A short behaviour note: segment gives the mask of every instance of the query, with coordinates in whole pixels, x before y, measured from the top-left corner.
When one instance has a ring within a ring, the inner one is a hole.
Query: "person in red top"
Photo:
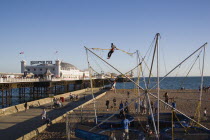
[[[112,42],[111,45],[111,49],[108,54],[108,58],[106,59],[110,59],[110,58],[112,54],[116,48],[116,47]]]

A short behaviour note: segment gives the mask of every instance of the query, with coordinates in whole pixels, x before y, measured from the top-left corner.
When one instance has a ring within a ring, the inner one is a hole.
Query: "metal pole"
[[[150,115],[151,113],[153,125],[156,137],[158,140],[158,135],[157,128],[155,123],[154,116],[151,106],[151,103],[148,93],[146,93],[147,98],[149,107]]]
[[[95,102],[95,98],[93,94],[93,88],[92,75],[92,71],[91,70],[89,61],[88,56],[88,52],[86,47],[85,46],[86,49],[87,59],[89,70],[89,75],[90,79],[91,87],[92,96],[94,104],[94,113],[95,111],[96,124],[98,123],[97,120],[96,107]]]
[[[202,68],[201,79],[200,92],[199,106],[200,104],[199,108],[200,107],[198,111],[199,111],[198,116],[199,114],[198,119],[199,124],[200,122],[200,114],[201,102],[202,98],[203,86],[203,76],[204,70],[205,56],[205,45],[204,47],[203,51],[204,49],[203,53],[203,57]]]
[[[138,65],[137,69],[137,74],[138,76],[137,80],[137,84],[140,85],[140,66],[142,65]],[[139,101],[138,108],[138,113],[140,113],[140,91],[137,85],[137,91],[139,95],[139,99],[138,103]],[[136,53],[137,51],[137,64],[139,64],[140,60],[139,59],[139,53],[137,49]]]
[[[111,67],[118,72],[123,75],[132,82],[135,83],[132,79],[128,77],[121,72],[110,64],[99,56],[95,53],[86,47],[85,46],[86,49],[96,56],[100,59]],[[138,85],[139,88],[143,90],[145,90],[140,86]]]
[[[207,41],[205,44],[200,47],[195,51],[192,53],[186,58],[182,61],[169,72],[162,78],[159,82],[163,81],[165,77],[166,77],[177,68],[188,59],[192,56],[198,51],[202,48],[206,46],[207,45]],[[153,86],[150,90],[157,86],[157,84]]]
[[[147,96],[149,108],[148,107],[147,113],[149,116],[149,111],[150,109],[152,119],[155,132],[157,140],[159,138],[158,135],[160,134],[158,134],[154,118],[154,116],[151,106],[150,98],[148,94],[148,90],[146,92],[146,96]],[[157,33],[156,36],[156,42],[154,50],[153,55],[151,66],[150,70],[149,77],[147,85],[147,89],[149,88],[150,80],[153,67],[154,60],[157,47],[157,45],[159,33]]]
[[[154,52],[153,51],[153,56],[151,66],[149,76],[147,84],[147,90],[149,88],[150,80],[152,74],[153,64],[155,55],[156,49],[157,46],[155,45]],[[156,43],[157,45],[157,37],[159,33],[157,33],[156,36]]]
[[[169,104],[165,102],[161,99],[158,100],[165,104],[169,106],[171,108],[172,108],[179,113],[183,115],[200,126],[208,130],[209,130],[208,128],[197,122],[193,119],[192,119],[185,114],[175,108],[174,108]],[[122,72],[121,72],[113,66],[107,62],[99,56],[93,52],[89,49],[85,47],[87,50],[88,50],[93,54],[106,63],[110,66],[117,71],[122,74]],[[194,52],[188,57],[177,66],[177,67],[183,63],[185,61],[196,52],[202,48],[203,47],[205,46],[202,46]],[[143,90],[144,90],[142,87],[137,84],[132,80],[128,77],[125,78],[127,78],[136,85]],[[148,94],[149,94],[155,98],[157,99],[158,97],[148,92]],[[165,76],[163,77],[165,77],[171,73],[173,71],[169,71],[171,72],[169,73]],[[113,116],[110,116],[110,117],[105,120],[107,120]],[[90,131],[94,129],[96,126],[95,127],[90,130]],[[205,45],[208,43],[203,44]],[[176,69],[175,67],[173,70]],[[102,124],[101,122],[100,124]]]
[[[159,102],[160,97],[159,94],[160,90],[159,83],[159,34],[158,32],[156,40],[156,44],[157,52],[156,51],[157,55],[157,93],[158,97],[157,104],[158,102],[157,116],[157,132],[159,136],[159,117],[160,119],[159,115],[160,111]],[[159,137],[158,138],[159,140]]]

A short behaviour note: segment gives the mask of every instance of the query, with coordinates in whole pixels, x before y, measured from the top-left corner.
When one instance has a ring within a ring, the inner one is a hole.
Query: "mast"
[[[96,122],[96,125],[98,123],[97,118],[96,110],[95,99],[93,92],[93,87],[92,76],[92,72],[89,61],[88,56],[88,51],[86,47],[85,46],[86,50],[87,60],[88,64],[89,74],[90,79],[91,87],[92,96],[94,104],[94,110]]]
[[[203,76],[204,70],[205,56],[205,47],[204,45],[203,52],[203,57],[202,68],[201,79],[200,92],[199,104],[198,117],[198,121],[200,124],[200,114],[201,102],[202,98],[203,86]]]
[[[206,43],[200,47],[195,51],[192,53],[186,58],[175,67],[163,77],[164,78],[160,80],[159,83],[173,71],[188,59],[192,56],[199,50],[204,47],[207,43]],[[175,108],[174,109],[175,111],[183,115],[188,118],[188,119],[192,121],[198,125],[206,129],[206,130],[210,130],[208,128],[198,122],[191,118],[187,116],[187,115]],[[110,64],[105,60],[89,49],[85,47],[87,51],[88,50],[89,51],[96,56],[101,60],[107,64],[121,74],[124,74],[116,68]],[[103,123],[112,117],[114,115],[112,115],[97,125],[93,127],[93,128],[88,131],[90,131],[97,127],[101,124]],[[126,79],[127,78],[133,83],[138,86],[138,87],[146,92],[147,91],[142,88],[142,87],[136,83],[131,79],[125,75]],[[168,106],[171,108],[173,108],[172,106],[161,99],[159,99],[159,101]],[[149,94],[155,98],[157,99],[158,97],[153,94],[149,92],[147,92]],[[154,85],[150,90],[157,86],[158,85]],[[114,114],[119,113],[118,111]]]
[[[154,50],[152,60],[151,66],[150,70],[149,77],[147,85],[147,89],[145,93],[147,97],[148,101],[149,108],[151,115],[152,119],[155,132],[157,140],[158,138],[159,140],[159,125],[158,127],[158,128],[157,128],[155,123],[153,111],[152,111],[150,98],[148,94],[148,91],[151,77],[152,73],[153,66],[155,57],[155,53],[159,53],[157,52],[158,50],[158,38],[160,34],[158,32],[155,37],[156,39],[155,47]],[[159,122],[159,113],[158,111],[157,121],[159,124],[158,120]],[[159,101],[159,93],[158,94],[158,103]],[[157,56],[157,64],[158,62],[158,54]],[[147,113],[149,116],[148,112],[147,110]],[[157,71],[158,74],[158,71],[157,69]],[[159,82],[159,77],[158,80]],[[158,66],[156,67],[158,68]],[[157,91],[159,92],[159,90]],[[159,83],[158,84],[159,86]],[[159,76],[157,75],[159,74],[156,75]]]
[[[192,53],[186,58],[177,65],[170,71],[164,76],[162,78],[159,82],[163,81],[165,78],[166,77],[176,69],[183,63],[196,53],[198,51],[207,45],[207,42],[201,46],[196,50]],[[157,86],[157,84],[153,86],[150,90]]]
[[[157,132],[159,136],[159,112],[160,114],[159,100],[160,99],[159,94],[160,89],[159,84],[159,38],[160,34],[158,33],[157,32],[156,39],[156,43],[157,53],[156,51],[157,55],[157,93],[158,97],[157,104],[158,102],[157,116]]]
[[[140,66],[142,65],[138,65],[140,62],[139,57],[139,53],[137,49],[136,53],[137,51],[137,66],[138,64],[137,71],[137,76],[138,76],[137,80],[137,84],[140,85]],[[140,94],[141,96],[140,91],[138,86],[136,86],[137,90],[137,92],[139,95],[139,100],[138,103],[139,101],[138,109],[139,114],[140,112]]]

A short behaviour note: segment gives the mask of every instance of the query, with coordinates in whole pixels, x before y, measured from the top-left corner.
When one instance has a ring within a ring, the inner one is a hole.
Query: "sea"
[[[202,81],[201,77],[164,77],[166,78],[160,77],[159,80],[160,89],[182,89],[180,88],[189,89],[199,89],[201,85]],[[150,77],[150,84],[148,84],[149,78],[140,78],[140,85],[144,90],[147,85],[148,87],[148,89],[153,89],[157,88],[157,78],[152,77],[151,79]],[[131,89],[136,88],[136,85],[134,83],[130,82],[117,82],[116,87],[118,89]],[[203,77],[203,86],[207,87],[210,86],[210,76],[207,76]],[[135,83],[137,80],[137,78],[134,78]]]
[[[160,77],[160,89],[179,89],[183,88],[186,89],[199,89],[201,85],[201,77],[165,77],[167,78]],[[21,101],[18,97],[18,89],[14,89],[12,95],[13,93],[13,99],[12,97],[11,105],[15,105],[18,104],[23,103],[26,101],[31,101],[29,94],[29,89],[28,92],[24,101]],[[136,85],[134,83],[130,82],[117,82],[116,85],[116,89],[131,89],[136,88]],[[150,81],[149,88],[147,89],[153,89],[157,88],[157,78],[151,78]],[[148,82],[149,78],[141,78],[140,81],[140,86],[144,89]],[[206,77],[203,77],[203,86],[208,87],[206,86],[210,86],[210,76]],[[2,103],[2,99],[0,97],[0,108],[4,108],[9,106],[1,106]],[[69,88],[73,90],[73,86],[69,86],[71,87]],[[136,79],[138,78],[134,78],[134,81],[138,80]],[[111,85],[110,83],[109,87]]]

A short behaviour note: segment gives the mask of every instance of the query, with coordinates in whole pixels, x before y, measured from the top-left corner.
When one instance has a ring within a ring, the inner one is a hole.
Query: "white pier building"
[[[51,76],[55,78],[63,78],[71,80],[77,80],[87,78],[89,78],[89,71],[82,71],[76,68],[74,65],[60,61],[61,60],[56,60],[54,64],[53,65],[53,61],[32,61],[31,60],[30,65],[27,65],[25,60],[21,61],[21,73],[33,73],[34,75],[34,77],[45,77],[50,75]]]

